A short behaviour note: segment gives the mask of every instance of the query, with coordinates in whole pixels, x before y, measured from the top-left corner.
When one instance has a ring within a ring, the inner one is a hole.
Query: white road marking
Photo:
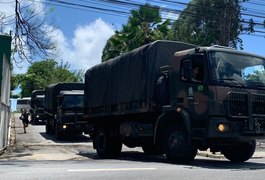
[[[112,168],[107,168],[109,169],[69,169],[66,171],[71,172],[98,172],[113,171],[136,171],[151,170],[155,170],[158,168],[114,168],[116,169]]]

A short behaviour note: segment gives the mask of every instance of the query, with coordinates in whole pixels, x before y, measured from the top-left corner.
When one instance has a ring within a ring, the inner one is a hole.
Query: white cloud
[[[101,62],[102,51],[106,43],[110,36],[114,35],[114,30],[110,25],[106,23],[100,18],[89,24],[77,27],[74,31],[74,38],[69,41],[64,37],[63,33],[59,30],[56,31],[56,36],[58,43],[58,48],[57,46],[59,58],[66,62],[68,61],[71,65],[71,69],[82,69],[86,70],[91,67]]]
[[[110,36],[114,34],[114,29],[111,25],[106,23],[100,17],[94,21],[90,23],[83,25],[78,26],[74,31],[74,37],[71,39],[67,39],[64,35],[62,30],[58,29],[53,30],[52,34],[51,34],[58,43],[57,47],[56,58],[54,59],[62,60],[65,62],[69,62],[72,70],[81,69],[86,70],[91,67],[101,62],[102,51],[106,43]],[[5,18],[6,22],[14,19],[15,2],[13,3],[1,4],[0,14],[4,14],[9,18]],[[32,2],[31,8],[39,14],[45,13],[41,11],[43,9],[44,5],[41,0],[36,3],[33,1],[22,1],[21,7]],[[24,61],[24,62],[17,64],[14,63],[14,73],[18,74],[25,73],[30,65],[28,62]],[[2,32],[9,33],[10,30],[14,32],[15,21],[14,21],[9,25],[5,25],[3,30],[2,26]]]
[[[57,42],[57,50],[55,59],[60,63],[61,59],[64,63],[69,62],[71,66],[70,69],[75,70],[82,69],[86,71],[89,68],[101,62],[102,51],[106,43],[110,36],[114,35],[114,30],[111,25],[108,24],[99,18],[92,22],[86,25],[78,26],[74,31],[74,36],[72,39],[68,39],[64,36],[63,32],[59,29],[55,29],[51,35]],[[30,64],[26,62],[22,63],[17,65],[19,66],[14,65],[14,72],[17,74],[26,73],[27,69]]]

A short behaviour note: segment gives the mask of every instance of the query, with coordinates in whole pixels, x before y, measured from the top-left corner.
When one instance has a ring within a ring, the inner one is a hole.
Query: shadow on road
[[[82,134],[77,134],[65,135],[63,136],[59,139],[56,138],[55,135],[49,135],[44,132],[42,132],[39,134],[47,140],[50,140],[56,143],[76,143],[89,142],[92,140],[89,137],[89,136]]]
[[[265,164],[263,163],[250,162],[238,163],[231,162],[227,160],[223,159],[225,160],[206,159],[205,160],[199,159],[197,160],[195,160],[192,164],[192,166],[196,166],[198,167],[212,169],[231,169],[235,171],[239,171],[244,170],[244,171],[249,170],[256,170],[265,169]]]
[[[213,159],[215,158],[209,159],[211,158],[203,159],[201,157],[197,157],[194,161],[189,164],[184,164],[188,166],[186,168],[192,169],[194,167],[198,167],[208,169],[232,169],[232,171],[237,171],[256,170],[265,169],[265,163],[252,162],[236,163],[231,162],[225,159]],[[147,162],[164,163],[168,164],[177,165],[176,163],[173,163],[168,160],[167,159],[165,155],[158,155],[160,156],[152,155],[147,155],[142,152],[136,151],[123,151],[118,158],[115,159],[120,160],[128,161],[141,162]],[[95,153],[81,153],[80,151],[79,155],[95,160],[100,159],[97,155],[95,151]]]

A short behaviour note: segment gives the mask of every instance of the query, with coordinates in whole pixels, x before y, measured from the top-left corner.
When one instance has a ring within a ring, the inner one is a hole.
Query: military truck
[[[84,83],[59,83],[55,84],[48,85],[45,89],[44,110],[46,117],[46,134],[55,134],[57,138],[61,138],[63,136],[67,134],[80,133],[84,132],[86,127],[86,123],[83,119],[83,111],[84,89]]]
[[[220,152],[228,159],[234,162],[243,162],[252,157],[256,146],[256,139],[265,137],[265,76],[264,72],[265,58],[255,55],[220,46],[202,47],[181,42],[169,41],[156,41],[132,51],[95,66],[87,70],[85,76],[85,93],[84,116],[90,126],[90,135],[93,139],[93,145],[99,157],[103,158],[117,156],[121,151],[122,144],[131,147],[140,146],[146,154],[165,154],[170,161],[181,163],[191,162],[195,158],[197,151],[210,149],[211,152]],[[197,80],[193,76],[193,67],[197,67]]]
[[[31,94],[31,108],[30,112],[31,116],[31,122],[35,124],[41,124],[45,123],[44,108],[43,103],[44,99],[44,95],[45,91],[43,90],[33,90]]]

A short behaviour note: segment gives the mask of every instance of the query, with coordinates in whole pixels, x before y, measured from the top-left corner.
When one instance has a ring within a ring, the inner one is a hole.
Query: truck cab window
[[[201,55],[194,55],[196,56],[192,56],[191,59],[187,59],[182,62],[181,73],[181,79],[185,81],[198,82],[202,82],[203,80],[204,71],[203,62],[203,56]]]

